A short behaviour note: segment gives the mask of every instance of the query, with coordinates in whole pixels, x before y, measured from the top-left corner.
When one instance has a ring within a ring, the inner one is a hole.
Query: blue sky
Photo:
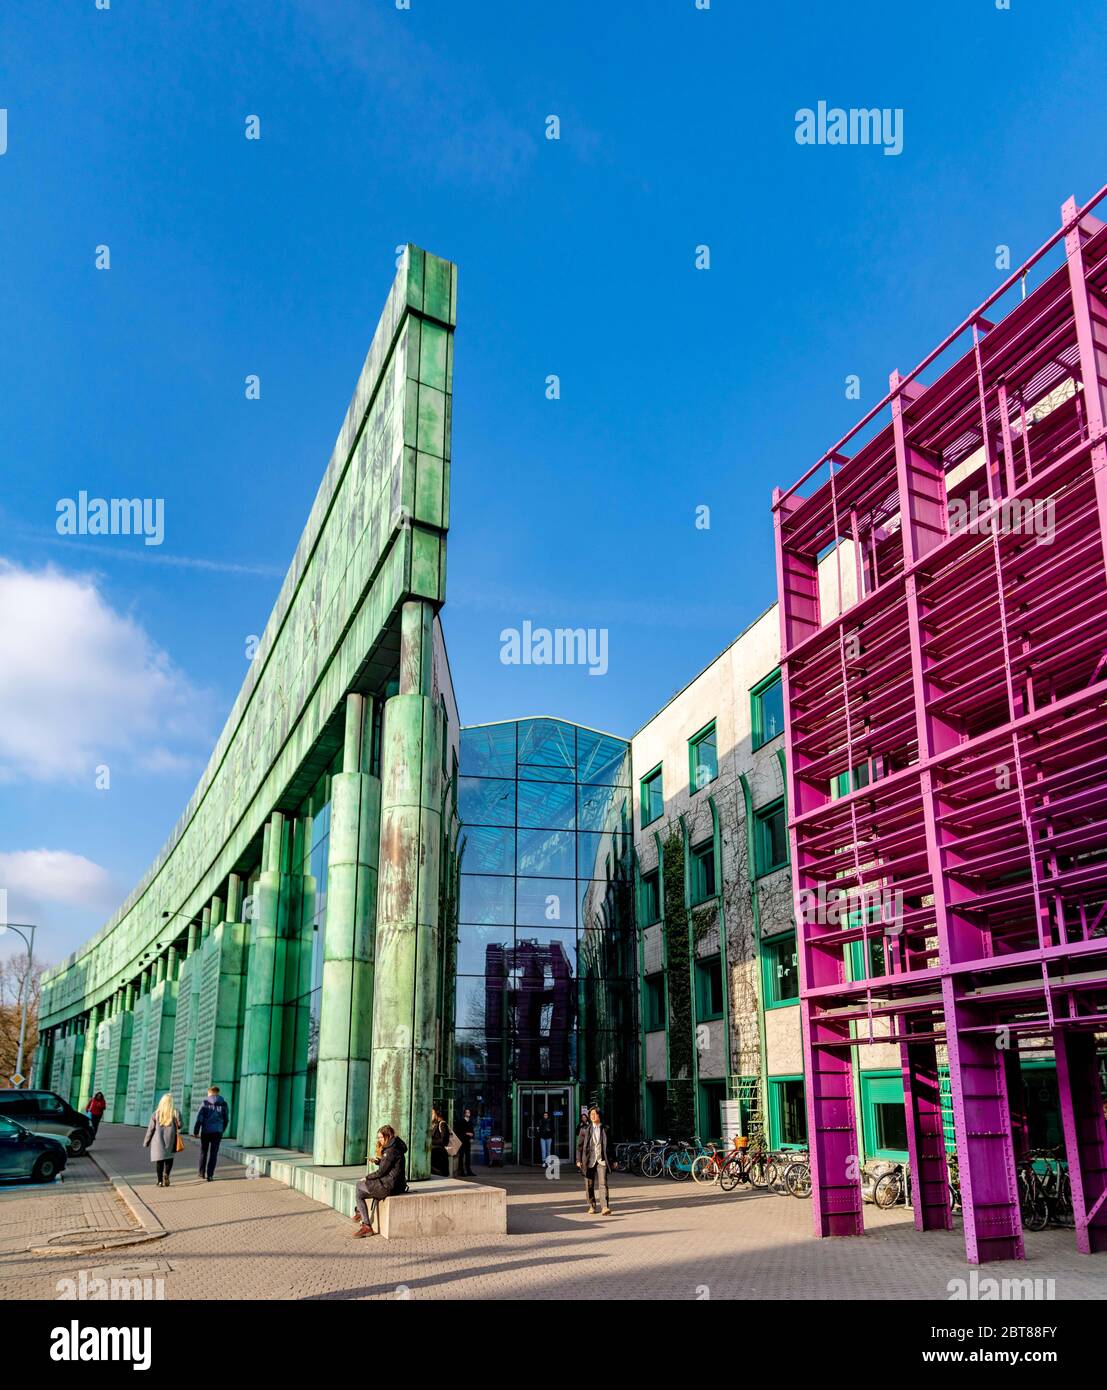
[[[884,393],[891,368],[908,369],[999,282],[997,243],[1021,260],[1055,229],[1064,197],[1088,198],[1104,179],[1101,84],[1107,16],[1101,4],[987,0],[758,6],[733,0],[535,5],[448,0],[227,0],[140,5],[134,0],[6,0],[0,12],[0,108],[7,110],[7,150],[0,158],[0,460],[0,872],[12,918],[42,922],[41,953],[55,960],[94,930],[146,869],[184,806],[246,670],[246,640],[261,631],[312,500],[404,241],[411,240],[460,264],[447,635],[463,721],[548,712],[629,735],[774,599],[770,489],[791,482]],[[165,499],[165,542],[56,536],[56,503],[80,492]],[[524,621],[609,629],[609,671],[501,665],[499,632]],[[818,103],[903,108],[904,152],[797,145],[795,112]],[[861,401],[846,400],[846,375],[861,377]],[[248,373],[261,376],[261,399],[244,398]],[[110,767],[111,790],[96,790],[93,768]],[[261,140],[244,139],[247,116],[260,117]],[[110,246],[111,270],[94,269],[99,244]],[[561,399],[545,399],[548,374],[560,376]],[[560,141],[544,138],[549,114],[560,117]],[[695,527],[696,507],[711,507],[710,530]],[[711,270],[694,268],[701,244],[710,246]]]

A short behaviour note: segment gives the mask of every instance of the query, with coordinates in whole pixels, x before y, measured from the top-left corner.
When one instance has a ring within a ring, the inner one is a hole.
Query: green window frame
[[[788,865],[790,861],[785,800],[781,797],[754,811],[756,875],[762,877]]]
[[[770,1147],[774,1150],[803,1149],[808,1148],[805,1100],[805,1080],[802,1074],[768,1077],[768,1088]]]
[[[658,765],[640,779],[640,825],[644,828],[660,818],[664,810],[662,763]]]
[[[689,887],[692,906],[698,906],[710,901],[716,897],[718,892],[718,877],[715,859],[715,845],[714,836],[690,848],[689,855]]]
[[[721,955],[716,955],[696,961],[695,972],[696,996],[696,1014],[698,1022],[717,1020],[723,1018],[724,1006],[723,981]]]
[[[712,721],[690,738],[688,743],[689,757],[689,792],[692,796],[718,778],[718,759],[716,721]]]
[[[752,747],[755,751],[784,732],[783,685],[779,668],[760,681],[750,690],[751,706],[751,735]]]
[[[906,1162],[909,1156],[907,1145],[907,1123],[902,1072],[897,1071],[862,1071],[860,1075],[862,1130],[866,1158],[880,1158]]]
[[[661,920],[660,869],[655,869],[640,875],[640,907],[642,926],[647,927],[653,925]]]
[[[666,1027],[665,1012],[665,976],[660,972],[653,975],[645,976],[643,983],[643,1031],[648,1032],[658,1031]]]
[[[770,1009],[796,1006],[799,1002],[799,979],[797,938],[794,929],[762,940],[762,975],[764,1006],[766,1010]]]

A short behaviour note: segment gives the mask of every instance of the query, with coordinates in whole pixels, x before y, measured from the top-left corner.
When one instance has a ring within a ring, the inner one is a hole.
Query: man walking
[[[610,1142],[608,1128],[603,1124],[600,1111],[594,1107],[589,1111],[589,1123],[581,1128],[578,1134],[576,1152],[576,1167],[584,1173],[589,1213],[596,1214],[596,1181],[602,1186],[602,1214],[610,1216],[608,1177],[610,1165]]]
[[[199,1107],[194,1125],[193,1134],[201,1139],[199,1167],[199,1177],[209,1182],[213,1180],[220,1143],[229,1121],[229,1110],[226,1102],[221,1096],[219,1087],[214,1085],[209,1088],[206,1097]]]

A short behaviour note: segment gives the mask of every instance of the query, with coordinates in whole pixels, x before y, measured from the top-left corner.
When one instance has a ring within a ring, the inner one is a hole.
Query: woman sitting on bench
[[[360,1180],[356,1188],[356,1202],[357,1214],[354,1219],[360,1228],[354,1232],[355,1238],[375,1235],[373,1224],[380,1202],[390,1196],[402,1194],[406,1189],[405,1156],[407,1146],[390,1125],[385,1125],[378,1131],[375,1156],[369,1160],[378,1166],[377,1172]],[[366,1208],[371,1199],[371,1209]]]

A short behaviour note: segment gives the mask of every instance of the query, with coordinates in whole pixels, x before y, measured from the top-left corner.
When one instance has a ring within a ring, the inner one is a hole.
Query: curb
[[[125,1178],[99,1159],[89,1150],[87,1155],[115,1190],[137,1221],[144,1234],[140,1239],[150,1240],[162,1238],[169,1233],[153,1211],[137,1193]]]

